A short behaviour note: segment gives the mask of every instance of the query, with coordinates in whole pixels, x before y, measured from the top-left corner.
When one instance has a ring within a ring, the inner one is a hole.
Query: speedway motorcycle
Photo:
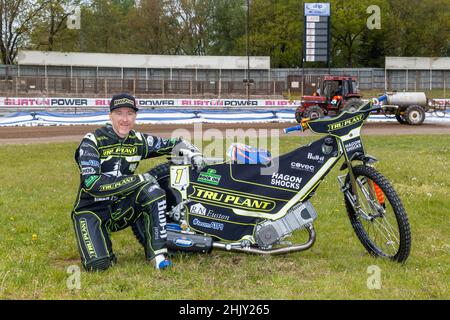
[[[346,209],[351,225],[364,248],[373,256],[384,257],[403,263],[409,256],[411,244],[410,228],[406,212],[398,195],[386,178],[373,167],[377,159],[367,154],[360,136],[361,128],[371,112],[381,109],[369,102],[354,112],[344,112],[333,118],[302,119],[300,124],[283,131],[288,132],[309,130],[324,137],[273,159],[269,151],[233,144],[229,150],[230,159],[206,166],[201,172],[193,171],[189,161],[171,160],[156,167],[149,172],[157,178],[160,185],[166,192],[168,213],[167,242],[169,251],[199,252],[207,253],[214,249],[268,255],[289,253],[306,250],[314,244],[316,237],[314,228],[317,212],[309,200],[316,192],[320,184],[335,165],[343,158],[340,170],[345,173],[337,177],[340,189],[343,194]],[[140,217],[132,226],[133,232],[141,244],[145,243],[144,222]],[[305,230],[309,236],[305,243],[296,244],[287,240],[295,230]],[[272,173],[262,174],[263,170],[269,170],[274,163],[278,164]],[[184,149],[179,152],[185,155],[192,151]]]

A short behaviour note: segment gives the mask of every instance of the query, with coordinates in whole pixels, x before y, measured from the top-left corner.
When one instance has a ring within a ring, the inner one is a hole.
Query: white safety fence
[[[136,123],[141,124],[177,124],[206,123],[255,123],[278,122],[295,122],[295,109],[301,104],[301,100],[265,99],[256,99],[252,100],[240,99],[137,99],[136,104],[141,109],[138,113]],[[84,98],[71,98],[45,97],[41,98],[25,97],[0,97],[0,107],[12,111],[15,107],[19,111],[0,118],[0,126],[34,126],[57,125],[88,125],[103,124],[109,121],[108,111],[110,99]],[[450,122],[449,113],[440,112],[440,113],[427,113],[425,122]],[[375,114],[370,116],[369,121],[378,121],[382,122],[396,121],[395,118],[382,115]],[[77,107],[79,111],[83,109],[85,113],[72,113],[50,112],[50,110],[62,110],[69,107]],[[450,103],[448,99],[435,99],[434,103],[444,106]],[[85,112],[88,110],[96,110],[92,112]]]
[[[137,124],[180,124],[205,123],[257,123],[280,122],[295,122],[295,109],[283,109],[274,111],[248,110],[219,111],[197,110],[186,110],[182,111],[176,110],[143,110],[138,113],[136,121]],[[13,114],[0,118],[0,126],[42,126],[65,125],[101,125],[109,122],[109,117],[108,112],[98,112],[78,114],[68,114],[44,112],[18,112]],[[450,123],[450,112],[438,114],[427,113],[425,123]],[[372,114],[367,121],[371,122],[396,122],[395,117],[388,117],[382,114]]]

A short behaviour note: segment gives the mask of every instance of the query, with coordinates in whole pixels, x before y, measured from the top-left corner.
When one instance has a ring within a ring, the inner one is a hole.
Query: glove
[[[198,148],[189,142],[185,140],[180,138],[180,142],[176,144],[174,148],[173,147],[173,152],[175,155],[179,155],[179,151],[182,149],[186,149],[192,152],[196,153],[200,152]]]
[[[198,153],[194,153],[191,158],[190,161],[191,159],[192,168],[195,169],[196,169],[197,173],[200,173],[207,165],[207,163],[205,162],[203,157],[202,154]]]
[[[147,173],[141,174],[139,175],[142,180],[146,182],[150,182],[152,184],[158,184],[158,182],[156,178],[152,175],[150,173],[146,172]]]

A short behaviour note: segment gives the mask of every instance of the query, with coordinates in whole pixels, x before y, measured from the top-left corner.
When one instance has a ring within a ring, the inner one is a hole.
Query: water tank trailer
[[[431,99],[427,99],[425,92],[387,92],[378,98],[379,103],[382,104],[384,113],[388,115],[394,115],[398,122],[402,124],[419,125],[423,123],[425,119],[425,113],[431,110],[442,109],[442,107],[437,104]]]

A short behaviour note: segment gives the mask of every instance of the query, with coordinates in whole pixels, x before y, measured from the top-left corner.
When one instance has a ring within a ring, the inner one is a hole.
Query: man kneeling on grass
[[[142,215],[145,222],[145,259],[152,261],[157,269],[167,268],[172,263],[167,259],[166,234],[166,202],[164,190],[159,187],[157,179],[147,172],[143,174],[134,174],[140,160],[169,154],[181,148],[197,149],[189,143],[181,139],[165,139],[141,133],[133,130],[138,110],[134,97],[127,94],[114,95],[110,104],[110,118],[112,125],[107,125],[98,129],[93,133],[88,133],[82,140],[75,153],[75,158],[80,170],[80,185],[72,216],[78,246],[84,268],[90,271],[107,269],[117,261],[113,252],[109,233],[124,229],[132,224]],[[194,167],[200,168],[203,164],[201,157],[196,156],[191,159]]]

